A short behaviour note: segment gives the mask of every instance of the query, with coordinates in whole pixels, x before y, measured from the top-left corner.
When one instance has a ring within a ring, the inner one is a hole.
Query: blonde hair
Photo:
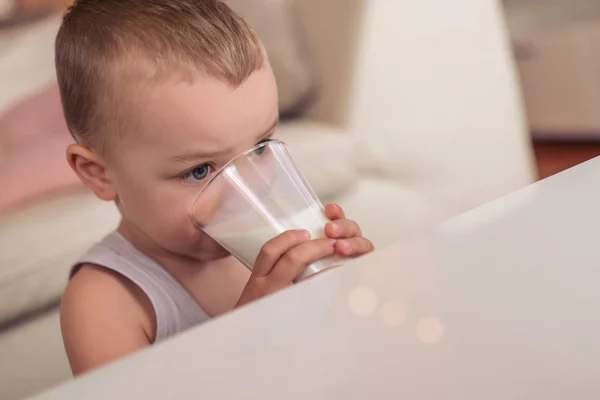
[[[220,0],[79,0],[66,11],[56,41],[56,68],[66,122],[75,139],[93,147],[104,147],[105,137],[108,133],[127,129],[127,118],[122,118],[128,103],[135,100],[124,96],[129,82],[141,80],[171,79],[174,74],[202,72],[236,87],[242,84],[253,72],[262,67],[265,56],[257,36],[244,20]]]

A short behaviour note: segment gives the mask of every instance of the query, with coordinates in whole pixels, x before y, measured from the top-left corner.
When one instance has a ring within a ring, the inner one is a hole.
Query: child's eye
[[[207,164],[203,164],[196,167],[189,171],[184,175],[183,175],[182,179],[189,182],[195,182],[200,181],[206,178],[210,174],[212,167]]]
[[[266,145],[264,145],[255,150],[254,153],[258,155],[262,155],[265,151],[266,149]],[[264,143],[267,143],[272,141],[272,139],[266,138],[267,139],[263,139],[256,144],[259,145]]]

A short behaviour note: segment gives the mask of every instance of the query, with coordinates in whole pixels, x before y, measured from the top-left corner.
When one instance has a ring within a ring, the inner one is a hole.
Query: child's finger
[[[325,227],[325,233],[328,237],[336,239],[341,238],[350,238],[362,236],[361,230],[357,223],[351,220],[345,219],[340,219],[328,223]]]
[[[345,214],[343,210],[339,205],[333,204],[327,204],[325,207],[325,213],[328,218],[332,220],[342,219],[345,218]]]
[[[365,238],[361,237],[356,237],[356,238],[340,240],[337,241],[335,247],[336,253],[342,256],[347,257],[358,257],[373,251],[374,250],[374,246],[371,241]]]
[[[253,276],[267,276],[271,271],[275,265],[286,252],[302,243],[310,240],[310,233],[304,230],[291,230],[281,234],[272,239],[263,246],[256,260],[253,270]]]
[[[276,286],[280,285],[284,287],[289,284],[307,267],[311,264],[335,253],[335,241],[331,239],[316,239],[298,245],[285,253],[277,263],[270,274],[268,279],[272,279]]]

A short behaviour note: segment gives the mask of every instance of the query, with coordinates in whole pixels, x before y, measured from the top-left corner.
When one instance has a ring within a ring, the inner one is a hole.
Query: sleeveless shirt
[[[165,339],[196,325],[206,321],[210,318],[186,289],[155,261],[138,250],[118,232],[114,232],[103,239],[79,259],[75,265],[92,264],[106,268],[128,279],[140,288],[150,300],[156,316],[156,336],[155,343]]]

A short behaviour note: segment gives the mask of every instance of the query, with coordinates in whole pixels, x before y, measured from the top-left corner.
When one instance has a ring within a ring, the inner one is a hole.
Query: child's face
[[[272,135],[278,121],[278,104],[276,83],[271,68],[267,66],[253,73],[245,83],[235,89],[213,78],[199,77],[194,82],[164,83],[150,89],[137,92],[133,111],[135,131],[126,133],[111,150],[106,172],[116,191],[118,204],[128,229],[143,235],[145,239],[173,253],[201,260],[221,257],[227,254],[214,241],[193,226],[189,218],[190,209],[200,190],[220,167],[237,155]]]

